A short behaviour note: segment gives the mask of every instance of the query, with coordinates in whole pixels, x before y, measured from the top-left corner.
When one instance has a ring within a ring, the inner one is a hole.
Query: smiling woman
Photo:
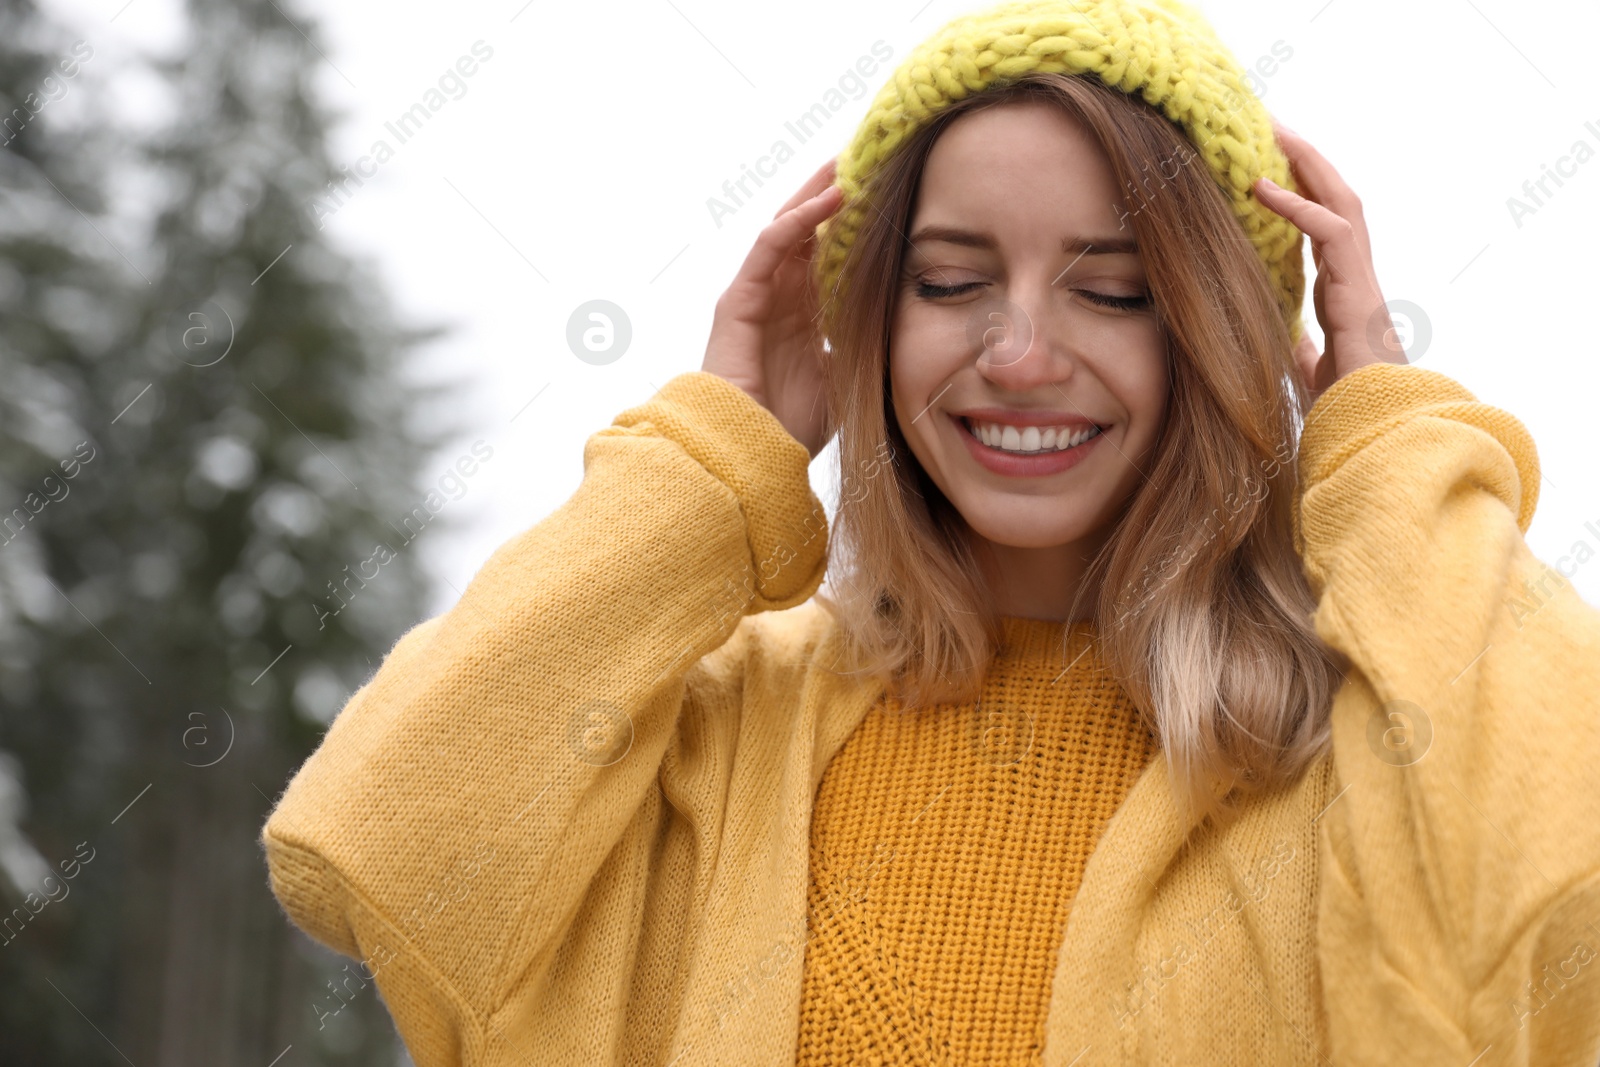
[[[583,484],[567,505],[496,551],[452,610],[407,632],[298,773],[263,831],[275,891],[298,924],[348,956],[373,952],[428,895],[438,860],[485,841],[497,863],[375,977],[419,1064],[1075,1065],[1380,1064],[1591,1067],[1600,1057],[1600,981],[1592,967],[1600,910],[1600,616],[1565,586],[1524,617],[1506,599],[1540,570],[1524,542],[1541,475],[1524,427],[1440,373],[1415,368],[1368,327],[1384,310],[1359,199],[1311,144],[1274,123],[1202,16],[1178,0],[1021,0],[953,21],[909,56],[880,90],[851,143],[779,209],[716,304],[703,363],[588,438]],[[807,467],[835,439],[845,495],[829,529]],[[1303,235],[1311,238],[1323,352],[1303,332]]]
[[[837,412],[841,463],[871,452],[882,439],[917,462],[896,467],[902,488],[840,509],[833,532],[851,569],[830,594],[867,664],[892,669],[907,702],[969,699],[1000,637],[999,616],[1098,620],[1102,654],[1146,712],[1200,809],[1212,806],[1206,774],[1263,786],[1294,777],[1319,751],[1340,663],[1311,630],[1312,597],[1291,540],[1292,467],[1275,459],[1289,453],[1305,398],[1290,358],[1290,333],[1262,258],[1253,251],[1208,168],[1171,167],[1160,186],[1142,180],[1152,164],[1194,149],[1181,130],[1153,108],[1090,78],[1039,72],[950,105],[906,140],[862,188],[872,205],[839,267],[838,295],[824,307],[830,346],[830,410]],[[970,339],[1004,305],[997,326],[976,349]],[[1182,572],[1146,582],[1176,556],[1186,561]],[[1245,485],[1271,465],[1270,492]],[[1154,646],[1188,649],[1184,657],[1150,656]],[[1022,427],[1042,427],[1034,453]],[[1206,520],[1226,515],[1220,534]],[[1050,452],[1042,435],[1056,426]]]

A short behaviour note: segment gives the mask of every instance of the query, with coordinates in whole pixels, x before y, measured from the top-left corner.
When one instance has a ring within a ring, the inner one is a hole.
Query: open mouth
[[[988,448],[1010,455],[1025,456],[1048,455],[1066,452],[1082,446],[1102,433],[1103,427],[1093,426],[1086,428],[1069,426],[1047,427],[1032,426],[1020,427],[1001,423],[976,421],[966,416],[959,416],[958,420],[969,435]]]

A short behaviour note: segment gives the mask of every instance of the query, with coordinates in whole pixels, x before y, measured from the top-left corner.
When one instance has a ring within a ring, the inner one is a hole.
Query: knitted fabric
[[[1005,618],[1006,638],[975,704],[906,710],[891,700],[877,704],[827,767],[813,813],[806,950],[797,1064],[1028,1064],[1040,1062],[1053,967],[1083,868],[1107,824],[1157,747],[1122,688],[1106,672],[1096,652],[1093,624]]]
[[[1243,70],[1200,12],[1176,0],[1016,0],[951,21],[910,53],[878,93],[851,141],[837,159],[836,181],[845,195],[839,210],[819,226],[816,266],[821,292],[840,295],[846,255],[868,213],[867,182],[911,134],[952,103],[1032,72],[1094,75],[1113,89],[1142,98],[1183,129],[1227,197],[1237,220],[1263,262],[1292,342],[1299,341],[1305,284],[1301,231],[1258,201],[1252,184],[1264,175],[1285,189],[1296,190],[1286,157],[1277,144],[1269,112],[1249,88]]]
[[[801,1024],[811,823],[824,775],[879,698],[874,687],[845,675],[837,624],[814,595],[826,572],[827,529],[814,526],[808,452],[771,413],[726,379],[690,371],[588,438],[582,484],[562,507],[499,546],[451,609],[408,630],[344,708],[279,800],[261,834],[274,894],[301,930],[354,962],[305,1014],[308,1030],[353,999],[381,995],[417,1067],[794,1067]],[[1573,557],[1539,561],[1524,542],[1541,470],[1528,430],[1445,375],[1422,368],[1374,363],[1324,391],[1305,419],[1295,536],[1317,599],[1316,631],[1352,662],[1332,711],[1332,752],[1215,832],[1191,831],[1175,807],[1165,758],[1149,760],[1089,853],[1053,960],[1042,1067],[1316,1067],[1375,1064],[1433,1067],[1592,1067],[1600,1058],[1600,810],[1600,616],[1559,572]],[[1391,746],[1400,710],[1432,740],[1414,764]],[[899,877],[897,855],[867,887],[874,907]],[[893,947],[921,969],[933,960],[904,932]]]

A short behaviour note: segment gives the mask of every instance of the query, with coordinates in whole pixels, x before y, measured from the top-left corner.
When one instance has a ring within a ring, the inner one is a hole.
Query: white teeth
[[[1036,426],[1025,427],[1020,432],[1016,426],[993,423],[979,423],[963,420],[971,433],[987,446],[1013,452],[1026,453],[1064,450],[1081,444],[1102,432],[1097,426],[1075,431],[1066,426],[1041,429]]]

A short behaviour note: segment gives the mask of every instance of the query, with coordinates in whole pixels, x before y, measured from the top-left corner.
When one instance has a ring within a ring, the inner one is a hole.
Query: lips
[[[950,420],[975,460],[989,471],[1008,477],[1041,477],[1069,470],[1084,461],[1106,433],[1106,428],[1082,418],[1051,411],[1010,411],[978,410],[949,415]]]
[[[1068,426],[1028,426],[1020,428],[1015,425],[963,419],[963,423],[971,433],[986,445],[1008,452],[1023,453],[1050,452],[1076,446],[1085,442],[1100,431],[1098,427],[1092,426],[1076,430]]]
[[[1106,428],[1075,412],[1015,409],[987,407],[951,412],[955,416],[979,422],[993,422],[1018,426],[1066,426],[1075,431],[1099,425],[1101,429]]]

